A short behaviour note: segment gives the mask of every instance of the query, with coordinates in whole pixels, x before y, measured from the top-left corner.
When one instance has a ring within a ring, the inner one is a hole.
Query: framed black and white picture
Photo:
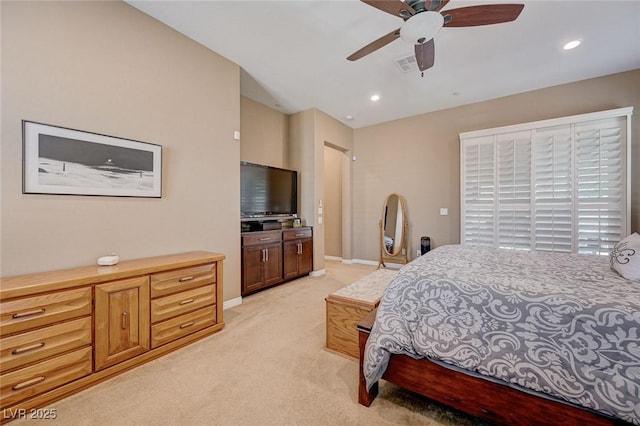
[[[162,194],[162,146],[153,144],[23,120],[23,193],[141,197],[151,197],[160,198]]]

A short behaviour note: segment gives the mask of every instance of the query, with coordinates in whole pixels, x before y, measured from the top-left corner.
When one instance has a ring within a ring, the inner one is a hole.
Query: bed
[[[625,279],[612,270],[607,257],[551,253],[532,253],[473,246],[443,246],[403,267],[386,289],[373,321],[360,327],[360,374],[359,403],[369,406],[375,397],[381,378],[476,416],[504,424],[580,424],[640,424],[640,283]]]

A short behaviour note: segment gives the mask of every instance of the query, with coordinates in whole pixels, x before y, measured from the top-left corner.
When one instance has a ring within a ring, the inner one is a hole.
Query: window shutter
[[[534,156],[533,160],[534,174],[534,194],[535,250],[551,251],[572,252],[572,244],[573,227],[572,218],[572,195],[573,191],[572,162],[572,149],[571,126],[567,125],[534,130]]]
[[[495,182],[494,172],[495,166],[493,137],[470,140],[463,145],[462,152],[463,158],[462,169],[464,185],[463,215],[464,219],[463,241],[469,244],[495,246],[495,220],[494,216]]]
[[[624,160],[624,120],[620,118],[612,118],[577,125],[575,129],[576,148],[577,152],[576,165],[578,201],[578,252],[590,254],[607,254],[620,239],[623,224],[625,219],[622,201],[626,192],[626,173]]]
[[[531,242],[531,131],[498,135],[496,139],[497,155],[497,209],[498,213],[497,230],[498,246],[504,248],[510,248],[522,250],[530,250]]]
[[[628,234],[630,220],[629,143],[628,136],[633,107],[612,110],[466,133],[461,134],[461,242],[520,250],[558,251],[591,254],[608,254],[615,244]]]

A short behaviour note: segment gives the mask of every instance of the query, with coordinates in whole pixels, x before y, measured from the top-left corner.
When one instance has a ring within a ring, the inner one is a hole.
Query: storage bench
[[[358,333],[356,324],[378,306],[384,290],[397,272],[396,270],[379,269],[365,277],[331,294],[325,299],[326,303],[326,349],[355,359],[359,358]]]

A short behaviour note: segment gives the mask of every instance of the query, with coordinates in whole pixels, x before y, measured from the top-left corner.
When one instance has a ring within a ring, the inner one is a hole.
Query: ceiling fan
[[[405,21],[402,27],[387,34],[370,43],[346,58],[351,61],[357,60],[400,38],[415,45],[415,55],[419,70],[423,71],[433,66],[435,52],[433,38],[442,27],[463,27],[495,24],[513,21],[519,16],[525,5],[519,4],[494,4],[463,7],[440,12],[442,8],[448,4],[450,0],[379,0],[360,0],[363,2],[378,9],[399,17]]]

